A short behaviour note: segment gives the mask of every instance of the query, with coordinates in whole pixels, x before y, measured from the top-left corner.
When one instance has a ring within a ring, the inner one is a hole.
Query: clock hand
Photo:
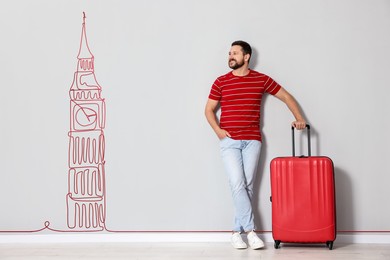
[[[91,120],[88,118],[92,117],[96,117],[96,114],[90,114],[92,115],[87,115],[88,122],[89,121],[93,121],[93,119]]]
[[[84,109],[84,108],[75,102],[74,102],[79,109],[81,110],[88,121],[89,122],[93,121],[93,118],[91,121],[90,117],[93,117],[97,115],[93,113],[94,114],[88,115],[88,114]]]

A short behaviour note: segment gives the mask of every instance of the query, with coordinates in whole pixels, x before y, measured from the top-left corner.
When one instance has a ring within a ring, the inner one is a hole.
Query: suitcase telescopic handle
[[[308,140],[308,156],[311,156],[311,145],[310,130],[310,126],[311,125],[307,124],[306,125]],[[295,157],[295,133],[294,129],[295,130],[294,126],[291,127],[292,131],[292,156]]]

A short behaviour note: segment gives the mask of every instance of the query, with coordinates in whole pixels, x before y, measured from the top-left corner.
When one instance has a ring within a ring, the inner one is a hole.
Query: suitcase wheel
[[[277,249],[281,248],[280,247],[280,245],[281,241],[279,240],[275,240],[274,244],[274,248]]]
[[[326,244],[330,251],[331,250],[333,249],[333,241],[327,241]]]

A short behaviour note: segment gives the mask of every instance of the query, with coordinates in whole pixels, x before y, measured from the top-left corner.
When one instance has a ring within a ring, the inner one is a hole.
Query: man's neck
[[[250,70],[247,66],[244,66],[242,67],[232,71],[233,75],[236,76],[245,76],[249,74]]]

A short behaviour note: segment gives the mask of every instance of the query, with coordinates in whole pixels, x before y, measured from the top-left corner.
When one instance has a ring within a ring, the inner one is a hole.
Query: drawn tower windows
[[[70,122],[69,143],[68,163],[69,167],[68,176],[68,193],[66,197],[67,207],[67,222],[68,228],[78,231],[95,231],[104,230],[105,226],[105,173],[104,166],[105,140],[104,136],[105,120],[105,101],[101,97],[101,86],[97,83],[94,71],[94,57],[89,48],[86,35],[85,21],[86,17],[84,12],[83,18],[82,31],[79,52],[77,56],[78,60],[77,70],[74,74],[73,82],[69,92],[70,100]]]

